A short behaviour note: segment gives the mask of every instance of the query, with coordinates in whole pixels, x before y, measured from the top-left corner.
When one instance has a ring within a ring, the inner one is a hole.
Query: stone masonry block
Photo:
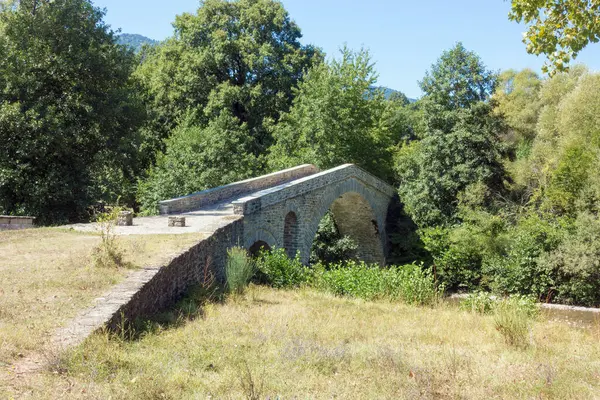
[[[170,216],[168,219],[168,226],[171,227],[185,227],[185,217],[177,216]]]

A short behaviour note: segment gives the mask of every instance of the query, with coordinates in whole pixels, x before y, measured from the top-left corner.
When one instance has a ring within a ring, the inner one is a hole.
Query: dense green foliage
[[[377,265],[368,265],[362,262],[350,262],[342,264],[331,265],[326,269],[317,269],[315,283],[317,287],[337,295],[361,298],[369,300],[376,299],[383,299],[400,300],[409,304],[427,305],[432,304],[439,298],[441,290],[436,287],[433,274],[419,265],[391,266],[383,269]]]
[[[144,116],[130,75],[135,64],[133,54],[115,43],[115,38],[102,21],[103,13],[85,0],[58,0],[53,2],[30,1],[0,4],[0,144],[0,214],[32,214],[42,223],[66,222],[85,217],[88,206],[99,200],[117,201],[118,196],[132,200],[131,184],[142,169],[137,154],[141,141],[137,129]]]
[[[158,138],[170,138],[165,144],[164,153],[159,153],[158,161],[140,187],[139,199],[144,210],[154,212],[156,198],[169,198],[239,180],[262,170],[261,163],[256,162],[273,142],[268,126],[289,108],[293,95],[293,89],[300,79],[304,70],[321,60],[321,54],[311,46],[300,45],[301,32],[280,3],[272,0],[241,0],[233,2],[222,0],[209,0],[203,2],[196,15],[184,14],[176,17],[174,36],[146,55],[146,61],[135,71],[144,88],[144,98],[150,110],[152,122],[147,128]]]
[[[370,265],[360,262],[351,260],[340,263],[324,264],[318,263],[310,267],[303,266],[298,256],[292,259],[287,256],[284,249],[276,249],[270,252],[262,252],[257,261],[257,281],[278,288],[291,288],[303,286],[311,286],[339,296],[347,296],[370,300],[379,299],[399,300],[409,304],[427,305],[436,302],[443,290],[443,286],[438,287],[430,270],[424,269],[423,266],[414,264],[382,268],[378,265]]]
[[[261,283],[268,284],[277,288],[285,288],[298,287],[311,281],[311,270],[302,265],[298,254],[292,259],[288,257],[284,249],[279,248],[272,251],[262,251],[257,260],[257,264],[258,270],[256,280]]]
[[[359,245],[351,238],[347,236],[342,236],[339,232],[332,214],[329,211],[322,219],[317,230],[311,250],[310,262],[313,264],[321,262],[327,264],[341,262],[355,258],[355,251]]]
[[[505,190],[497,193],[487,184],[482,190],[466,192],[460,197],[455,220],[450,224],[422,229],[420,234],[431,253],[440,278],[451,287],[460,288],[486,287],[500,294],[528,294],[544,300],[555,300],[574,304],[599,305],[597,249],[599,241],[597,234],[599,195],[597,173],[600,162],[600,149],[597,137],[600,77],[581,68],[574,68],[568,73],[560,73],[543,82],[530,71],[509,71],[502,75],[500,83],[490,102],[497,117],[504,118],[505,124],[500,131],[500,139],[508,149],[503,161],[506,167]]]
[[[420,140],[411,142],[402,148],[396,157],[396,168],[399,178],[401,199],[406,205],[407,211],[419,226],[424,227],[455,222],[459,195],[471,185],[481,182],[495,190],[501,190],[503,173],[501,158],[501,144],[498,138],[500,122],[491,112],[491,107],[486,101],[496,83],[495,75],[487,71],[477,55],[468,51],[459,43],[452,49],[444,53],[420,85],[426,94],[420,102],[423,110],[424,128],[420,135]]]
[[[541,70],[545,72],[555,73],[567,70],[568,63],[576,57],[583,48],[590,43],[597,43],[600,39],[600,1],[596,0],[511,0],[512,6],[509,18],[517,22],[523,22],[529,25],[523,40],[527,45],[527,52],[538,55],[545,54],[548,60]]]
[[[274,170],[305,163],[311,163],[325,169],[347,163],[354,163],[382,178],[390,180],[392,176],[392,149],[404,132],[395,130],[396,126],[389,123],[391,110],[402,106],[402,102],[386,102],[382,91],[373,87],[376,77],[368,52],[364,51],[353,52],[346,48],[341,51],[341,59],[335,59],[329,63],[321,64],[310,70],[299,84],[291,110],[282,116],[281,120],[272,130],[276,143],[270,150],[270,165]]]

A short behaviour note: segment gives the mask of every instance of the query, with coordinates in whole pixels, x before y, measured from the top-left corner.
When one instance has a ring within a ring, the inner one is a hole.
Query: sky
[[[379,75],[378,84],[401,91],[411,98],[417,98],[422,95],[418,82],[443,51],[450,48],[459,41],[468,49],[476,52],[490,70],[499,71],[511,68],[515,69],[530,68],[540,73],[545,58],[527,54],[521,37],[526,27],[508,20],[510,0],[335,0],[282,0],[283,4],[292,18],[301,28],[303,35],[302,43],[316,45],[324,50],[329,57],[336,56],[343,45],[356,49],[363,47],[369,49]],[[172,24],[176,15],[186,12],[195,12],[199,5],[199,0],[95,0],[94,4],[107,10],[105,21],[114,29],[121,29],[122,33],[137,33],[159,41],[173,34]],[[581,52],[576,62],[586,64],[591,70],[600,71],[600,44],[591,44]]]

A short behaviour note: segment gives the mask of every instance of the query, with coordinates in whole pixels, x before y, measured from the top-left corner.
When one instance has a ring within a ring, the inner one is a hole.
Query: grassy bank
[[[0,366],[4,366],[34,351],[42,351],[55,330],[74,316],[110,287],[120,281],[127,273],[127,268],[104,268],[94,267],[92,256],[94,248],[100,244],[100,236],[96,234],[87,234],[57,229],[35,229],[19,231],[0,232]],[[188,235],[156,235],[119,237],[116,242],[127,266],[131,268],[164,262],[169,255],[186,247],[201,238],[200,234]]]
[[[222,304],[209,304],[203,311],[202,317],[174,328],[149,333],[137,341],[126,341],[100,334],[93,336],[83,345],[66,354],[56,373],[47,372],[18,381],[8,389],[12,395],[34,398],[55,398],[58,392],[66,398],[156,398],[179,399],[204,398],[383,398],[597,398],[600,394],[600,325],[589,329],[577,329],[541,318],[534,322],[529,333],[529,346],[522,348],[509,345],[497,330],[493,316],[464,311],[444,303],[433,307],[419,307],[386,301],[369,301],[336,297],[311,290],[284,291],[252,285],[245,295],[232,297]]]

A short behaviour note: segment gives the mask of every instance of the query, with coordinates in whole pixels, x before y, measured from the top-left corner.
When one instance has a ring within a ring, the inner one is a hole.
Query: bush
[[[101,243],[92,250],[92,257],[95,267],[106,268],[118,268],[126,265],[123,259],[123,253],[119,246],[115,230],[118,214],[122,209],[119,207],[113,207],[110,211],[104,212],[97,217],[97,221],[101,236]]]
[[[329,263],[343,262],[344,260],[353,259],[355,256],[355,252],[358,247],[357,243],[350,237],[341,235],[336,225],[331,212],[327,212],[320,222],[311,249],[310,261],[315,264],[320,262],[328,264]]]
[[[507,344],[517,347],[523,348],[529,346],[529,333],[533,320],[538,311],[536,304],[533,298],[525,296],[515,296],[498,301],[494,306],[494,320],[496,329],[502,334]]]
[[[568,236],[553,252],[544,254],[540,259],[540,263],[544,265],[549,272],[555,276],[557,293],[556,300],[568,304],[577,304],[589,306],[600,306],[600,221],[597,217],[587,213],[581,213],[575,222],[573,234]]]
[[[299,254],[296,254],[295,258],[290,259],[283,248],[279,248],[272,251],[262,251],[257,261],[257,267],[258,271],[257,278],[258,282],[268,284],[277,288],[282,288],[297,287],[309,281],[311,276],[311,270],[301,263]]]
[[[250,280],[254,274],[255,270],[255,262],[247,255],[246,250],[235,246],[227,251],[226,276],[227,291],[230,293],[239,294],[243,293]]]
[[[494,306],[494,300],[489,293],[479,291],[474,293],[470,293],[467,298],[463,299],[460,303],[460,308],[463,310],[477,313],[481,314],[485,314],[489,313],[493,310]]]
[[[446,285],[447,289],[456,290],[477,288],[481,279],[481,267],[483,255],[483,249],[476,237],[467,225],[448,228],[439,227],[422,229],[419,232],[425,247],[431,253],[437,279]]]
[[[561,241],[567,230],[568,226],[560,221],[548,221],[536,215],[531,215],[519,221],[518,225],[506,233],[507,244],[504,250],[495,255],[485,259],[483,269],[485,274],[490,277],[492,289],[502,294],[521,294],[532,295],[538,298],[544,298],[552,292],[554,285],[555,277],[540,260],[540,256],[555,249]]]
[[[398,299],[410,304],[417,304],[422,305],[435,303],[439,296],[439,292],[435,284],[433,276],[429,270],[425,270],[419,265],[394,266],[387,268],[382,268],[377,265],[368,265],[363,262],[350,261],[345,264],[330,265],[328,270],[318,267],[315,280],[318,287],[337,295],[361,298],[369,300],[385,298],[394,300]]]

